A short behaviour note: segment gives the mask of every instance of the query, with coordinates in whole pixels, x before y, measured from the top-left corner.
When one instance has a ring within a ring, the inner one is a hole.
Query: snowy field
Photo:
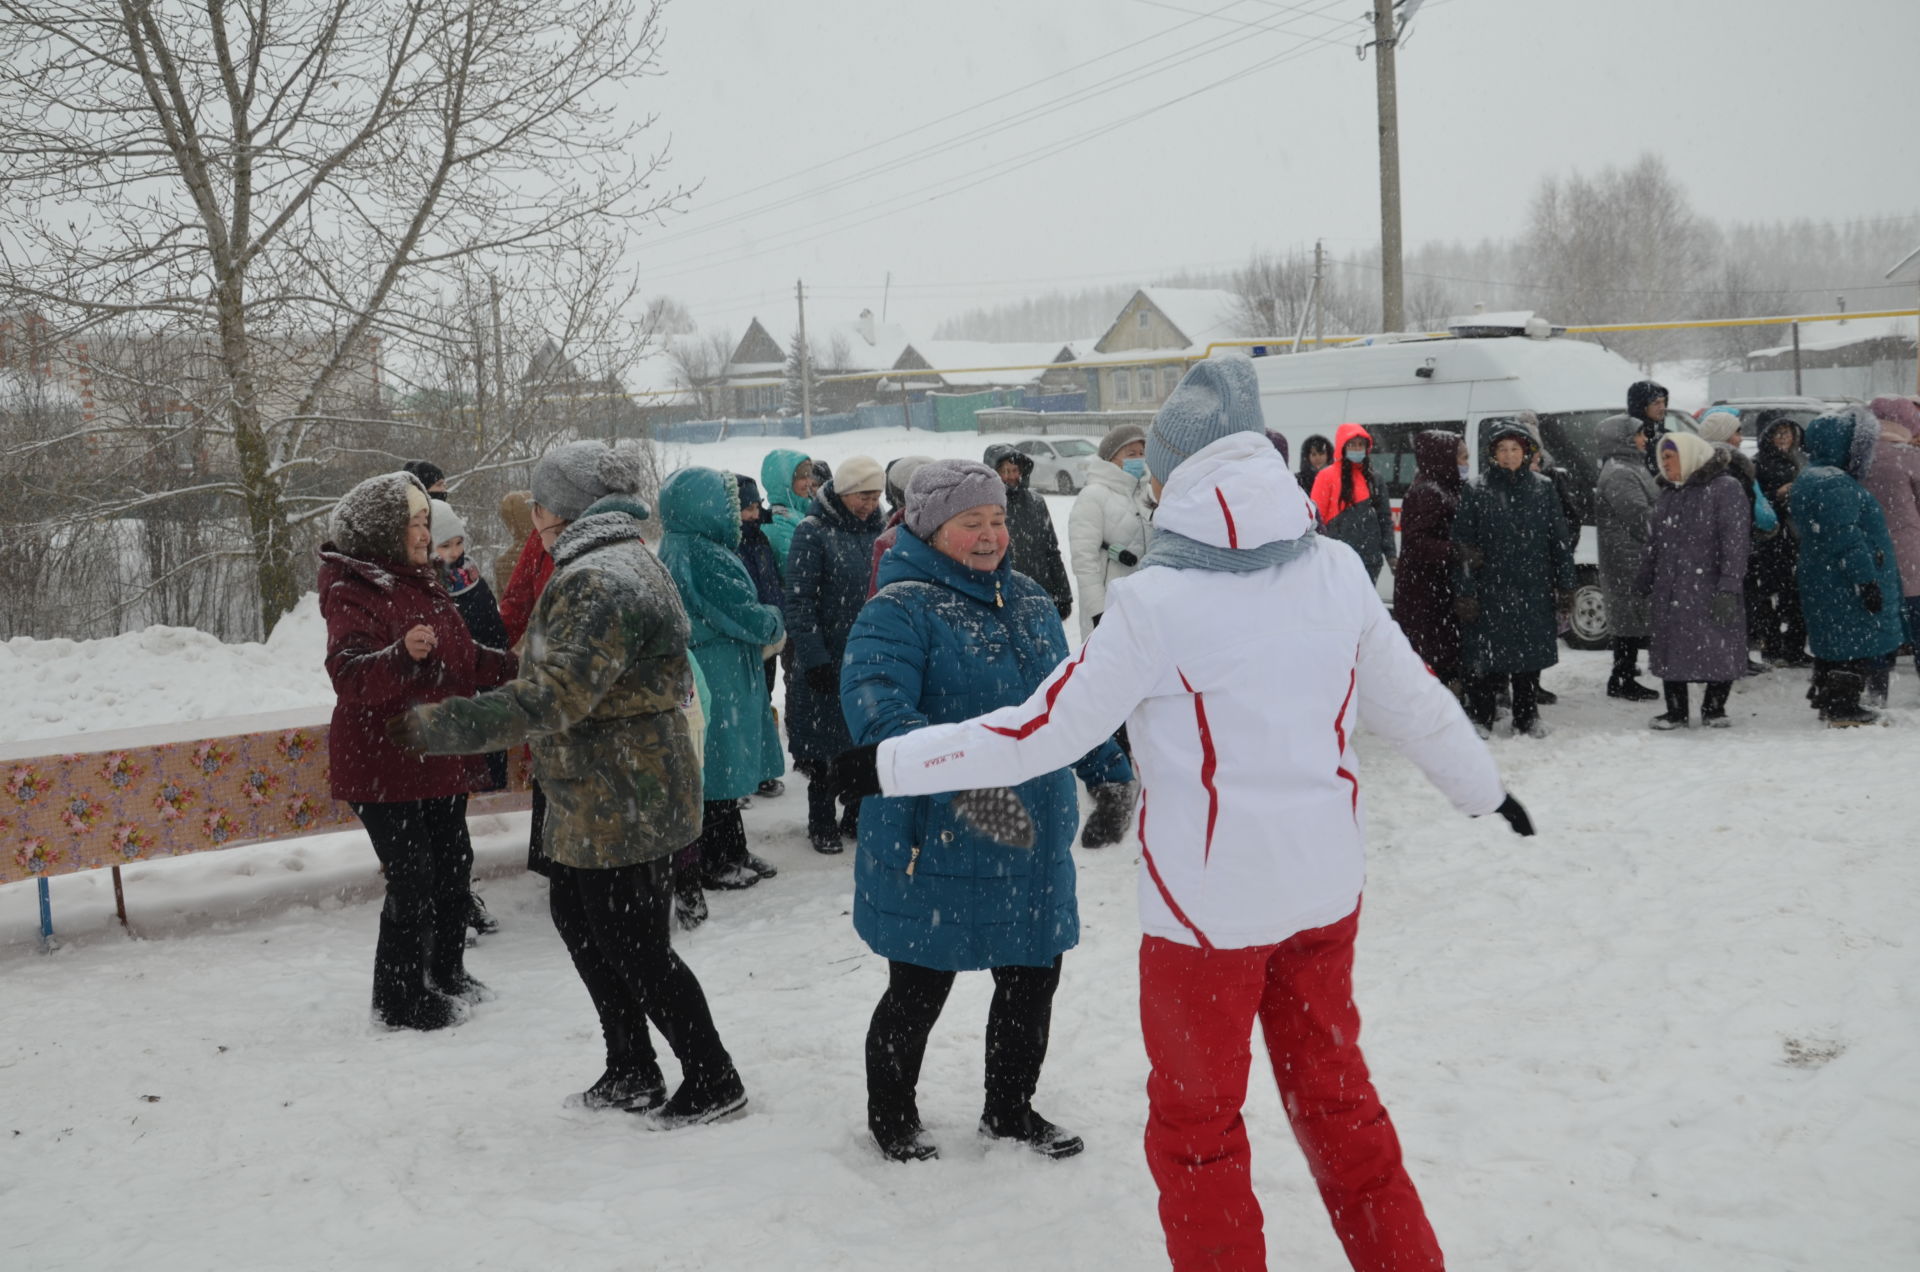
[[[462,1027],[433,1036],[375,1032],[365,1011],[380,884],[364,836],[344,833],[130,866],[124,873],[138,940],[119,932],[104,871],[52,880],[62,949],[40,956],[32,885],[0,886],[0,1269],[78,1268],[1100,1269],[1164,1267],[1152,1187],[1140,1153],[1146,1068],[1135,1021],[1133,845],[1078,854],[1084,941],[1068,956],[1038,1108],[1088,1138],[1087,1154],[1059,1164],[976,1143],[987,977],[963,977],[933,1038],[920,1103],[944,1158],[907,1168],[882,1162],[865,1138],[861,1040],[885,973],[850,928],[850,860],[808,850],[799,778],[746,813],[750,832],[781,875],[744,894],[712,894],[713,920],[680,945],[702,979],[753,1101],[739,1120],[668,1135],[561,1105],[599,1074],[602,1052],[590,1005],[545,914],[544,882],[523,872],[525,815],[476,821],[481,889],[503,925],[469,960],[499,995]],[[1775,673],[1735,688],[1732,732],[1649,733],[1651,710],[1604,699],[1605,655],[1571,654],[1544,681],[1561,695],[1548,740],[1495,739],[1496,756],[1542,830],[1532,841],[1455,815],[1407,764],[1361,735],[1373,854],[1357,975],[1369,1057],[1452,1266],[1464,1269],[1878,1270],[1920,1267],[1920,953],[1913,948],[1920,680],[1903,667],[1889,729],[1824,732],[1801,701],[1804,673]],[[326,702],[317,625],[303,613],[267,646],[229,647],[167,630],[99,642],[0,644],[10,698],[0,740]],[[1248,1112],[1273,1268],[1328,1272],[1345,1267],[1270,1085],[1256,1076]],[[862,433],[823,441],[823,455],[978,454],[977,437]],[[765,442],[682,448],[684,459],[756,473]]]

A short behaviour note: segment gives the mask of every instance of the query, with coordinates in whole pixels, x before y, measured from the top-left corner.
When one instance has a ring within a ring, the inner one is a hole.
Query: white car
[[[1030,489],[1041,492],[1054,491],[1064,494],[1073,494],[1086,485],[1088,465],[1097,458],[1097,447],[1093,441],[1079,436],[1043,439],[1028,439],[1012,443],[1015,449],[1033,459],[1033,472],[1029,482]]]

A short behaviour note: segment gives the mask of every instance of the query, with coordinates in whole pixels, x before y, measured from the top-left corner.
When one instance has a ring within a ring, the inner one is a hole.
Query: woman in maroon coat
[[[424,756],[402,750],[387,739],[386,724],[412,706],[475,693],[513,679],[516,664],[511,654],[475,644],[431,562],[428,497],[417,477],[398,471],[366,480],[347,493],[332,512],[329,541],[320,550],[319,595],[327,630],[326,666],[337,696],[329,736],[330,790],[361,818],[385,871],[387,891],[375,957],[373,1009],[388,1026],[433,1030],[456,1022],[464,1013],[456,999],[476,1000],[486,992],[463,968],[472,851],[465,820],[467,793],[486,779],[482,757]]]
[[[1400,567],[1395,579],[1394,615],[1413,647],[1437,677],[1458,693],[1461,680],[1459,619],[1456,614],[1453,576],[1452,533],[1469,456],[1459,433],[1436,429],[1421,432],[1413,441],[1418,474],[1404,497],[1401,513]]]

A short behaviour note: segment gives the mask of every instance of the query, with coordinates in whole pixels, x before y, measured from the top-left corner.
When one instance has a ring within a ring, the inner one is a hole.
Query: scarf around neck
[[[1141,559],[1140,568],[1155,566],[1235,573],[1251,572],[1285,564],[1293,560],[1308,548],[1317,534],[1312,528],[1298,538],[1276,540],[1251,548],[1225,548],[1205,543],[1162,527],[1156,527],[1151,544]]]

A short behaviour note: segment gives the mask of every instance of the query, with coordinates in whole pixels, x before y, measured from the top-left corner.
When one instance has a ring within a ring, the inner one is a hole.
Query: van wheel
[[[1599,585],[1597,569],[1585,566],[1580,571],[1570,615],[1566,641],[1571,648],[1583,650],[1596,650],[1608,648],[1610,643],[1610,627],[1605,596]]]

